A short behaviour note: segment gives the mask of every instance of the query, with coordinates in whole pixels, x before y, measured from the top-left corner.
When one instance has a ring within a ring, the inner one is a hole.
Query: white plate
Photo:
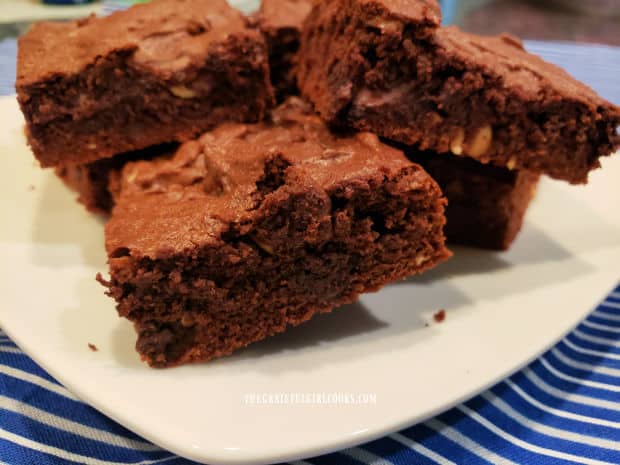
[[[212,363],[157,371],[142,364],[133,349],[135,337],[130,324],[116,317],[113,303],[94,279],[96,272],[106,272],[102,222],[86,213],[51,172],[38,169],[22,138],[22,120],[13,99],[0,100],[0,187],[0,257],[0,325],[28,354],[79,397],[132,430],[177,454],[212,464],[248,464],[288,460],[328,452],[372,439],[435,415],[511,374],[549,347],[581,320],[618,280],[620,257],[620,156],[606,161],[604,170],[594,173],[589,187],[576,187],[545,180],[519,239],[509,254],[457,249],[453,260],[429,273],[363,297],[359,303],[338,310],[232,356]],[[247,393],[337,393],[370,394],[370,403],[362,405],[253,405],[246,402]],[[442,324],[432,322],[432,314],[445,307],[448,316]],[[90,341],[100,349],[94,353],[86,346]]]

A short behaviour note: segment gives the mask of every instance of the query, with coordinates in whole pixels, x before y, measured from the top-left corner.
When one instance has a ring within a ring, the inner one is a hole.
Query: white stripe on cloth
[[[587,416],[554,408],[544,404],[531,396],[511,380],[507,378],[504,382],[512,389],[523,399],[530,404],[546,412],[556,416],[591,424],[607,427],[620,429],[620,422],[611,421]]]
[[[586,341],[601,345],[610,346],[616,348],[620,348],[620,342],[613,339],[605,338],[594,336],[584,333],[580,329],[575,329],[572,334],[578,338]]]
[[[611,308],[620,309],[620,303],[607,301],[605,301],[600,304],[601,306]],[[613,295],[614,297],[619,298],[620,298],[620,295]]]
[[[0,374],[4,374],[38,386],[42,388],[60,395],[72,400],[76,400],[78,399],[65,388],[46,379],[33,374],[4,365],[0,365]]]
[[[23,352],[19,349],[15,347],[8,347],[0,345],[0,352],[7,353],[19,354],[23,355]]]
[[[619,333],[620,335],[620,327],[614,326],[610,326],[592,322],[585,320],[581,323],[585,326],[594,329],[608,332]]]
[[[590,315],[595,317],[612,321],[620,322],[620,315],[615,315],[600,311],[601,310],[596,310]]]
[[[412,450],[428,458],[441,465],[457,465],[456,463],[448,459],[432,450],[429,449],[418,442],[414,441],[400,433],[392,433],[388,437],[406,446]]]
[[[620,298],[620,292],[612,292],[610,295],[611,297],[616,298]]]
[[[560,439],[611,450],[620,451],[620,442],[608,440],[574,432],[560,429],[539,423],[526,417],[511,407],[510,405],[490,391],[486,391],[480,395],[507,416],[524,427],[542,434]]]
[[[565,460],[571,460],[578,463],[586,465],[615,465],[610,462],[587,458],[538,446],[527,442],[505,431],[492,423],[488,420],[465,405],[460,405],[455,407],[467,415],[473,420],[477,422],[493,433],[516,446],[520,447],[534,453],[542,454],[547,456]]]
[[[574,351],[588,355],[615,360],[620,360],[620,354],[609,353],[590,349],[584,348],[575,344],[567,338],[563,340],[564,345],[565,344]]]
[[[540,357],[539,361],[548,371],[556,377],[577,384],[593,388],[605,390],[613,392],[620,392],[620,386],[603,383],[575,377],[566,374],[560,371],[549,363],[545,357]]]
[[[128,438],[103,430],[98,429],[61,417],[8,397],[0,395],[0,409],[5,409],[52,427],[92,440],[106,443],[106,444],[127,449],[149,452],[163,451],[159,447],[143,441],[139,441]]]
[[[102,460],[66,451],[55,447],[40,443],[5,430],[0,427],[0,438],[11,442],[20,446],[51,455],[66,460],[68,460],[87,465],[150,465],[164,462],[178,458],[173,455],[165,458],[153,460],[146,460],[138,462],[118,462]]]
[[[596,373],[613,377],[620,377],[620,369],[604,366],[599,366],[575,360],[565,354],[560,350],[556,346],[556,348],[551,349],[551,353],[555,355],[561,362],[573,368],[594,373]],[[620,387],[620,384],[617,386]]]
[[[516,463],[508,459],[498,455],[474,441],[457,430],[436,419],[432,419],[424,423],[430,428],[474,454],[496,465],[517,465]]]
[[[368,465],[394,465],[393,463],[370,452],[364,449],[357,447],[341,450],[339,453],[349,456],[360,462],[364,463]]]
[[[601,399],[594,398],[577,394],[569,393],[560,389],[551,386],[538,377],[529,367],[528,367],[523,370],[523,374],[537,387],[550,395],[563,400],[581,404],[620,412],[620,403]]]

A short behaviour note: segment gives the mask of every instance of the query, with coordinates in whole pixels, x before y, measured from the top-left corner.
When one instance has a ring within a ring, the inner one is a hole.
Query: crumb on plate
[[[440,323],[444,321],[446,316],[446,312],[445,309],[441,309],[433,315],[433,318],[435,322]]]

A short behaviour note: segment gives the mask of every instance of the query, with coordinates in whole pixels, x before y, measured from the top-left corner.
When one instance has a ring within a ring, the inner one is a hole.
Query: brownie
[[[257,17],[259,26],[265,37],[268,48],[272,84],[275,90],[277,101],[283,101],[287,96],[297,94],[297,89],[294,66],[296,54],[298,50],[303,22],[312,8],[312,0],[262,0]]]
[[[356,300],[360,293],[378,290],[383,285],[431,268],[451,255],[444,246],[445,201],[437,184],[420,166],[409,161],[402,152],[382,144],[374,134],[335,135],[298,99],[293,98],[273,113],[271,121],[253,125],[227,123],[181,146],[171,158],[129,163],[123,168],[112,216],[105,229],[111,280],[100,279],[116,302],[119,314],[133,321],[138,335],[136,347],[142,358],[152,366],[161,367],[216,358],[304,322],[315,315]]]
[[[89,163],[78,165],[62,166],[55,168],[55,173],[67,186],[78,194],[78,200],[88,211],[98,214],[105,214],[109,213],[113,206],[113,200],[108,189],[108,183],[111,171],[120,169],[124,165],[123,154],[115,157],[96,161]]]
[[[259,121],[273,101],[273,90],[270,85],[266,45],[261,33],[248,25],[247,19],[223,0],[157,0],[100,18],[92,17],[82,20],[63,23],[38,23],[19,40],[16,88],[19,102],[27,123],[28,140],[42,167],[81,164],[162,143],[188,140],[224,121]]]
[[[297,68],[298,83],[303,94],[330,123],[373,132],[387,138],[439,153],[452,153],[510,169],[523,169],[575,183],[586,183],[589,170],[599,166],[599,158],[613,152],[620,142],[616,129],[620,123],[620,109],[605,100],[562,70],[525,51],[520,41],[510,36],[483,37],[463,32],[454,27],[438,28],[429,36],[419,33],[421,16],[412,18],[403,13],[404,6],[414,2],[379,0],[326,0],[317,3],[304,24]]]
[[[512,170],[479,163],[472,159],[439,154],[421,153],[410,149],[407,153],[412,161],[419,163],[437,181],[448,201],[446,212],[447,221],[445,232],[448,242],[487,249],[506,250],[511,246],[521,228],[526,211],[535,193],[539,178],[538,174],[520,170]]]
[[[88,211],[98,214],[109,214],[114,204],[110,183],[114,183],[125,164],[131,161],[142,160],[149,160],[172,152],[175,148],[175,144],[164,144],[139,151],[120,154],[112,157],[78,165],[69,165],[56,167],[55,172],[69,188],[78,193],[78,201],[84,205]]]

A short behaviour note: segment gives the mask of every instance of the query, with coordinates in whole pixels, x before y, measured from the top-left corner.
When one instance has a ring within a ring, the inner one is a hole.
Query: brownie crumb
[[[446,316],[446,312],[445,309],[441,309],[433,315],[433,318],[436,323],[440,323],[444,321]]]
[[[27,186],[27,190],[30,192],[35,190],[35,186],[32,184],[31,184]]]
[[[88,343],[88,346],[90,350],[94,352],[98,351],[98,349],[96,345],[91,343]]]

